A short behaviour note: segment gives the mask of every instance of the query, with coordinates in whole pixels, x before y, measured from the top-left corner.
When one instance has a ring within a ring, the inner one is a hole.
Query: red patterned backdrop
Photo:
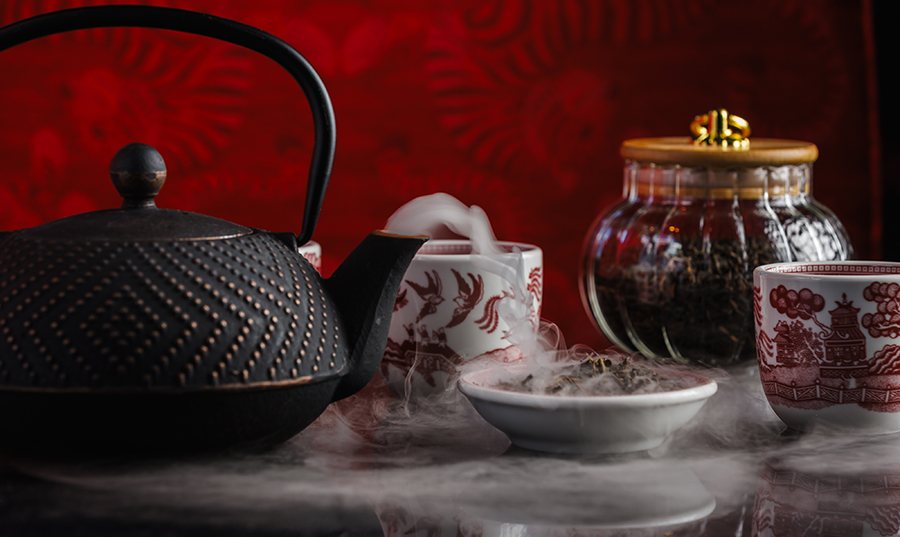
[[[595,215],[619,196],[621,185],[620,140],[632,136],[685,134],[692,115],[720,105],[749,118],[757,135],[806,139],[819,144],[822,156],[816,167],[815,193],[843,219],[861,256],[878,255],[877,148],[866,2],[766,0],[751,3],[675,0],[471,1],[303,1],[173,0],[150,3],[202,10],[257,26],[290,41],[315,64],[333,96],[338,124],[338,152],[333,178],[316,237],[324,246],[327,273],[368,230],[380,227],[395,208],[415,196],[442,190],[487,210],[501,239],[537,242],[546,252],[545,316],[559,322],[572,342],[602,343],[579,303],[576,278],[582,237]],[[189,209],[272,230],[297,229],[311,142],[311,119],[298,87],[276,65],[247,51],[202,38],[160,31],[111,29],[79,32],[45,39],[0,54],[0,225],[6,229],[28,226],[73,213],[113,206],[117,197],[105,176],[106,163],[119,146],[136,139],[156,146],[164,155],[171,171],[159,205]],[[4,24],[52,9],[102,3],[77,0],[2,0],[0,21]]]

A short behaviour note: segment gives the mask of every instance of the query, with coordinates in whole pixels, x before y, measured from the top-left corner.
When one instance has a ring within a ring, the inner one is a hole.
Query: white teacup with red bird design
[[[859,261],[782,263],[760,266],[754,270],[754,307],[757,352],[761,378],[766,396],[775,413],[791,428],[802,429],[820,423],[872,433],[900,432],[900,263]]]
[[[508,242],[496,242],[501,254],[486,256],[472,253],[472,243],[467,240],[433,240],[426,243],[415,257],[407,271],[394,308],[382,370],[390,385],[398,394],[411,393],[420,394],[446,390],[449,386],[448,382],[461,365],[475,358],[486,358],[504,362],[520,359],[520,350],[510,339],[511,323],[517,318],[509,312],[527,310],[524,315],[528,324],[536,330],[539,318],[543,284],[542,251],[537,246]]]

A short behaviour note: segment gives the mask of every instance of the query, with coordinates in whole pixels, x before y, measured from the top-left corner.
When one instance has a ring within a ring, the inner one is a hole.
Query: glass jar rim
[[[776,198],[785,196],[796,197],[811,194],[812,169],[810,164],[756,167],[734,169],[720,168],[688,167],[629,161],[626,166],[626,191],[642,197],[728,199],[760,199],[764,197]]]
[[[621,156],[627,160],[645,163],[672,164],[686,166],[700,166],[720,168],[738,168],[812,163],[818,158],[818,148],[811,142],[795,140],[764,138],[754,138],[746,149],[694,144],[690,137],[656,137],[631,139],[623,141],[620,151]]]

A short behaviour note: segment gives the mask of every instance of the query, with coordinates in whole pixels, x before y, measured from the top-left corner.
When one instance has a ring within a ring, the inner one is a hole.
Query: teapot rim
[[[82,213],[59,219],[33,227],[21,229],[11,233],[30,240],[89,242],[154,242],[214,240],[232,239],[255,234],[259,230],[207,215],[176,209],[161,209],[153,207],[136,209],[113,208]]]

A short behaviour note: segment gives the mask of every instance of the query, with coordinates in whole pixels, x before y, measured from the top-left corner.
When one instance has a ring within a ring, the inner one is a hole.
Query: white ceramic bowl
[[[531,450],[559,453],[613,454],[648,450],[660,446],[668,436],[688,423],[717,390],[716,381],[696,375],[697,385],[685,389],[649,394],[605,396],[555,396],[508,391],[494,387],[500,381],[527,374],[527,366],[513,366],[505,368],[492,368],[464,374],[459,380],[458,387],[486,421],[507,435],[513,444]]]

